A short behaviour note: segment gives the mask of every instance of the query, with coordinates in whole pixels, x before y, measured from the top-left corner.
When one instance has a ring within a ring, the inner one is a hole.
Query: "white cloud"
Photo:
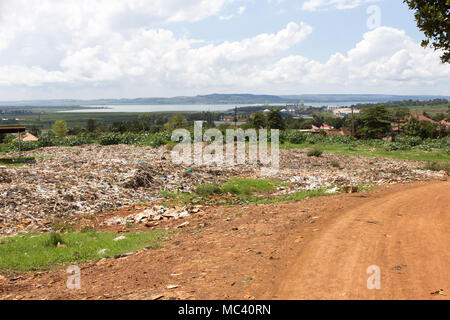
[[[242,6],[238,8],[238,14],[241,15],[246,11],[246,7],[244,6]]]
[[[194,0],[188,5],[180,5],[185,0],[153,0],[151,10],[143,6],[150,1],[138,0],[77,0],[66,0],[64,5],[58,5],[59,1],[44,0],[24,6],[21,13],[17,3],[25,4],[24,0],[7,0],[0,3],[0,89],[5,92],[16,87],[64,90],[71,94],[70,88],[76,87],[97,92],[99,97],[117,87],[127,88],[115,93],[125,96],[173,95],[218,92],[292,93],[299,92],[408,92],[447,92],[450,85],[450,65],[441,65],[438,52],[423,48],[399,29],[384,27],[365,33],[362,40],[346,53],[334,53],[325,63],[291,53],[313,32],[312,27],[303,23],[291,22],[277,32],[261,34],[235,41],[209,42],[193,38],[188,35],[180,36],[167,28],[170,21],[194,21],[203,17],[222,14],[220,8],[232,0],[210,1]],[[346,2],[335,0],[332,5]],[[155,21],[164,21],[157,27]]]
[[[219,13],[225,5],[238,0],[192,0],[188,1],[182,0],[48,0],[33,1],[24,0],[0,0],[0,51],[6,49],[14,39],[24,34],[35,34],[41,37],[53,37],[59,35],[66,40],[70,38],[74,42],[83,42],[108,35],[112,32],[121,32],[128,27],[132,28],[151,27],[159,23],[188,22],[196,22]]]
[[[448,88],[450,84],[450,65],[440,64],[439,53],[429,49],[424,49],[418,44],[412,41],[403,31],[387,27],[381,27],[365,34],[363,40],[344,55],[339,53],[332,55],[327,62],[322,63],[299,56],[291,56],[283,58],[267,68],[260,70],[252,75],[253,79],[261,84],[270,83],[275,86],[282,83],[285,88],[311,88],[319,86],[326,91],[332,88],[338,88],[343,92],[370,91],[398,92],[399,89],[414,92],[414,88],[421,90],[427,86],[434,86],[442,88]]]
[[[364,4],[378,2],[381,0],[309,0],[302,3],[301,9],[307,11],[315,11],[323,9],[328,9],[333,8],[341,10],[344,9],[351,9]]]

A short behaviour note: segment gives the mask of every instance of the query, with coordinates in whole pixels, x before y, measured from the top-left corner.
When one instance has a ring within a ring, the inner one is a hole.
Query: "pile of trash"
[[[5,172],[0,172],[0,183],[11,183],[12,181],[8,174]]]
[[[103,223],[107,226],[117,225],[138,224],[144,224],[149,227],[158,225],[158,222],[162,220],[176,220],[188,217],[201,211],[200,206],[191,207],[187,207],[179,208],[181,207],[169,208],[166,206],[155,206],[150,209],[145,210],[141,212],[130,215],[126,217],[122,217],[112,218]]]
[[[232,177],[260,177],[261,164],[246,164],[219,168],[213,164],[188,166],[173,164],[170,152],[166,147],[155,148],[124,145],[105,146],[95,145],[88,145],[80,147],[52,147],[26,152],[26,156],[36,157],[36,163],[19,166],[0,166],[0,234],[10,234],[33,230],[45,231],[50,230],[49,222],[61,218],[71,218],[80,215],[114,211],[120,208],[142,203],[153,205],[160,197],[161,190],[174,193],[191,193],[197,185],[214,182],[220,184]],[[442,173],[418,169],[420,164],[408,161],[360,156],[349,156],[325,154],[321,157],[308,157],[304,150],[280,150],[280,170],[272,179],[277,179],[290,184],[289,192],[356,185],[376,185],[442,178]],[[146,219],[150,220],[160,215],[151,215]],[[18,155],[11,153],[9,157]]]

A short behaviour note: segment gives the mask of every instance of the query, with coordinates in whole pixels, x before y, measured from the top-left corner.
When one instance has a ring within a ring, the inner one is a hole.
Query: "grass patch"
[[[428,162],[425,167],[426,170],[437,171],[444,171],[450,174],[450,163],[431,162]]]
[[[223,193],[230,193],[236,195],[249,195],[254,192],[270,192],[276,190],[276,187],[281,184],[279,181],[262,179],[250,179],[236,178],[232,178],[227,181],[221,188]]]
[[[301,191],[291,194],[283,195],[278,197],[270,198],[264,198],[254,199],[249,203],[256,204],[268,204],[282,202],[288,202],[292,201],[295,202],[300,201],[311,198],[324,196],[328,196],[331,195],[326,193],[327,189],[319,189],[317,190],[309,190]]]
[[[450,155],[443,150],[423,151],[425,150],[398,150],[388,151],[381,147],[376,146],[376,147],[366,144],[351,145],[332,143],[320,143],[312,144],[306,143],[297,145],[289,143],[281,144],[279,148],[288,149],[307,149],[313,147],[319,148],[323,151],[328,153],[352,156],[357,155],[361,155],[371,157],[380,157],[398,159],[416,161],[427,161],[446,162],[450,162]]]
[[[323,151],[317,148],[313,148],[312,150],[308,151],[307,156],[310,157],[321,157],[323,153]]]
[[[197,185],[194,192],[200,196],[204,197],[222,193],[221,187],[216,183],[209,183],[211,184],[207,184]]]
[[[330,163],[332,167],[336,168],[340,168],[341,166],[339,162],[335,160],[332,160],[334,161],[330,161],[332,162]]]
[[[55,233],[47,234],[28,234],[0,239],[0,270],[19,271],[47,270],[57,267],[61,267],[71,264],[77,264],[92,260],[97,260],[104,257],[109,257],[139,250],[145,247],[158,248],[166,234],[157,230],[153,230],[148,232],[135,232],[125,234],[126,239],[118,241],[112,241],[119,236],[115,233],[99,232],[94,231],[83,233],[72,232],[65,234],[59,234]],[[106,254],[98,254],[102,249],[106,249]],[[63,244],[63,246],[57,247],[58,243]]]
[[[270,197],[270,192],[276,191],[278,186],[286,185],[286,183],[274,180],[256,179],[232,178],[227,181],[224,185],[220,187],[216,184],[209,184],[197,186],[196,191],[190,194],[184,193],[172,193],[165,191],[161,191],[160,194],[167,199],[173,201],[175,205],[182,204],[197,204],[202,203],[208,205],[222,205],[231,207],[237,205],[266,204],[293,201],[299,201],[313,197],[326,196],[331,194],[326,193],[327,189],[311,190],[300,191],[296,193],[279,196]],[[232,195],[227,197],[211,197],[214,195],[226,195],[224,194]],[[243,216],[244,212],[239,212],[236,216]],[[262,195],[254,194],[259,192],[267,194]]]

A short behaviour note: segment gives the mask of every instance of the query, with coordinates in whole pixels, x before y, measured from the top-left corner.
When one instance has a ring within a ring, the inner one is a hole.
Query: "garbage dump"
[[[50,147],[24,153],[35,158],[36,162],[19,166],[0,166],[0,234],[12,234],[31,230],[50,231],[51,221],[60,218],[73,218],[79,215],[112,211],[141,202],[151,203],[160,198],[160,190],[178,193],[192,193],[196,185],[207,183],[224,183],[229,177],[260,177],[261,164],[245,164],[220,168],[213,164],[200,166],[175,165],[171,159],[171,152],[164,147],[158,149],[124,145],[107,146],[88,145],[80,147]],[[303,150],[280,150],[280,171],[271,179],[278,179],[290,185],[282,192],[290,192],[357,185],[380,185],[441,178],[443,173],[428,171],[419,169],[421,163],[398,160],[359,156],[349,156],[325,154],[321,157],[309,158]],[[179,210],[178,217],[183,213],[190,210]],[[18,156],[12,153],[7,157]]]

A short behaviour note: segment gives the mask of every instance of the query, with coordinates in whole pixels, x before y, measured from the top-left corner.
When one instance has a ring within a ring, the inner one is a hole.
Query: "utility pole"
[[[351,136],[354,137],[355,135],[354,117],[354,108],[355,107],[351,106],[352,116],[352,121],[351,119],[352,124],[350,125],[352,125],[351,130]]]

